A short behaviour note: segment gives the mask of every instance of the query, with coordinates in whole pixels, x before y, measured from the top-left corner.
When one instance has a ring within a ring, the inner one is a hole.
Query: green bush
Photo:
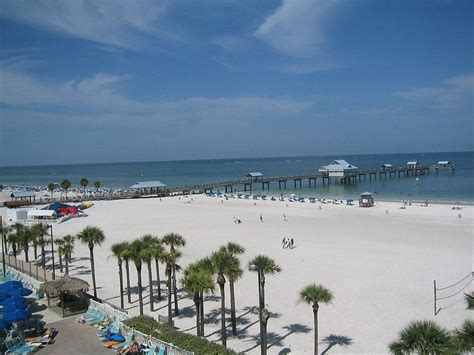
[[[136,330],[145,334],[150,335],[165,342],[169,343],[186,350],[194,352],[197,355],[208,355],[227,355],[236,354],[233,350],[225,348],[220,345],[208,341],[202,338],[177,331],[172,327],[167,324],[161,324],[151,317],[147,316],[138,316],[127,320],[124,323],[128,326]]]
[[[474,292],[473,292],[469,295],[470,294],[465,294],[465,298],[467,305],[467,309],[474,310]]]

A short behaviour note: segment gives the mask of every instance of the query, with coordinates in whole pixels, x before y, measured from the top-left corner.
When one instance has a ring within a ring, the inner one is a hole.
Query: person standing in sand
[[[284,250],[286,243],[286,239],[287,238],[283,237],[282,242],[282,247]]]
[[[264,223],[263,222],[263,218],[261,214],[260,216],[260,222]]]

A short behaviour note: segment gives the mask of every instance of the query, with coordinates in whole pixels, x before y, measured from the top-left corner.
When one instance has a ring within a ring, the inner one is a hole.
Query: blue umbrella
[[[19,297],[10,297],[0,302],[0,304],[4,306],[12,304],[19,303],[26,304],[25,300],[23,298]]]
[[[2,309],[0,309],[0,312],[7,313],[15,311],[19,309],[26,309],[27,307],[27,305],[22,303],[13,303],[15,304],[10,304],[5,306],[4,305]]]
[[[0,319],[0,329],[5,329],[9,327],[12,323],[3,319]]]
[[[15,322],[21,320],[23,320],[29,318],[32,314],[30,311],[26,310],[16,310],[12,312],[5,313],[3,319],[5,321]]]
[[[3,291],[0,290],[0,301],[5,299],[9,297],[7,293]]]
[[[14,287],[18,288],[23,287],[23,285],[20,281],[12,280],[11,281],[7,281],[1,284],[0,283],[0,288],[7,288]]]
[[[24,288],[19,288],[17,289],[13,289],[8,291],[7,294],[10,296],[20,297],[23,296],[27,296],[33,293],[30,289]]]

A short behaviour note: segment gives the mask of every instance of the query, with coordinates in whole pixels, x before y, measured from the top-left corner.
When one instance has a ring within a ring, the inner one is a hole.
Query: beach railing
[[[48,271],[43,269],[38,263],[31,262],[27,262],[23,260],[16,258],[16,259],[11,255],[5,255],[5,264],[12,270],[16,270],[24,275],[41,282],[45,281],[49,281],[53,280],[52,274]],[[0,254],[0,261],[2,257]]]
[[[447,286],[442,287],[438,287],[435,279],[433,282],[433,288],[434,310],[435,317],[442,309],[446,309],[452,306],[460,301],[459,296],[468,287],[472,284],[474,277],[474,271],[469,273],[463,278],[455,283]],[[438,308],[440,301],[450,300],[456,297],[457,296],[459,297],[446,306]]]

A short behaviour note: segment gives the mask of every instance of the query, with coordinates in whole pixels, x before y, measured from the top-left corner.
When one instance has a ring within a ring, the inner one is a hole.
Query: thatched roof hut
[[[64,294],[73,296],[77,296],[87,292],[89,289],[89,284],[85,281],[81,279],[69,276],[67,274],[56,280],[46,282],[41,285],[40,290],[47,294],[50,297],[59,297]]]
[[[48,306],[51,307],[50,302],[50,298],[59,298],[61,303],[61,312],[64,318],[66,308],[70,315],[82,312],[85,304],[86,293],[89,289],[89,284],[85,281],[78,278],[72,277],[66,274],[59,279],[43,283],[40,287],[40,291],[44,292],[47,296],[48,300]]]

